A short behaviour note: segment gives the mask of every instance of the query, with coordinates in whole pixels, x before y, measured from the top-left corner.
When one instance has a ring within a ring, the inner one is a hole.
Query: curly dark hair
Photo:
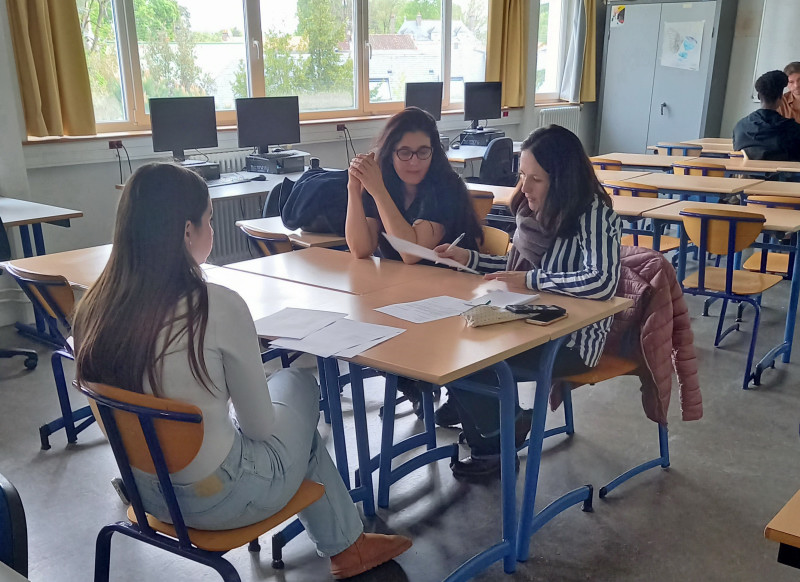
[[[755,82],[755,88],[761,101],[770,104],[781,98],[784,89],[788,83],[788,76],[784,71],[774,70],[761,75]]]

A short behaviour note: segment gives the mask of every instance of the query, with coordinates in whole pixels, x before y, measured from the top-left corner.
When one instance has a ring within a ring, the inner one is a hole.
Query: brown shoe
[[[348,578],[363,573],[400,555],[412,546],[412,540],[404,536],[396,535],[387,535],[368,533],[363,533],[352,545],[342,552],[331,557],[331,573],[335,579]]]

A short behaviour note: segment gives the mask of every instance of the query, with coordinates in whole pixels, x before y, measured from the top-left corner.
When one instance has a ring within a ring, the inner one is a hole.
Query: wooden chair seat
[[[733,275],[732,292],[737,295],[757,295],[781,282],[783,277],[774,274],[745,271],[735,271]],[[705,288],[714,291],[725,292],[726,269],[718,267],[705,267]],[[685,288],[698,288],[698,273],[694,273],[686,278],[683,282]]]
[[[560,378],[560,380],[566,381],[572,383],[575,387],[587,384],[595,384],[616,377],[629,374],[638,368],[638,364],[633,360],[609,354],[603,354],[600,359],[597,366],[583,373]]]
[[[785,275],[788,274],[790,255],[785,253],[768,252],[767,257],[766,272]],[[743,265],[744,270],[759,272],[761,269],[761,265],[762,251],[756,251],[751,257],[747,259]]]
[[[652,249],[653,247],[653,243],[652,236],[648,235],[638,235],[637,238],[638,244],[634,244],[634,235],[624,235],[621,240],[621,244],[627,246],[637,246]],[[659,251],[663,253],[677,249],[680,245],[680,239],[676,237],[662,235],[660,238]]]
[[[245,545],[284,522],[322,497],[324,493],[324,485],[313,481],[304,480],[295,494],[285,506],[275,514],[264,520],[244,527],[227,530],[201,530],[188,528],[189,537],[193,545],[203,550],[225,552]],[[173,525],[162,521],[147,513],[147,521],[154,530],[171,537],[177,539],[177,535]],[[136,516],[132,506],[128,506],[127,517],[132,523],[136,523]]]

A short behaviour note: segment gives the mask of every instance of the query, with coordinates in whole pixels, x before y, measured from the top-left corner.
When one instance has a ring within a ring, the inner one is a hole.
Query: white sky
[[[234,27],[243,28],[242,0],[178,0],[179,4],[187,8],[190,13],[192,30],[200,32],[213,32]],[[286,33],[294,32],[296,28],[296,12],[297,0],[261,0],[261,16],[264,30],[271,29]]]

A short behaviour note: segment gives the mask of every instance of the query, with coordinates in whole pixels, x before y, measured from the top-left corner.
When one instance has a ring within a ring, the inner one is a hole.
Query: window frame
[[[555,2],[559,4],[558,13],[559,19],[558,26],[559,30],[558,37],[558,42],[554,43],[559,52],[556,61],[556,86],[560,87],[563,76],[563,61],[561,53],[564,49],[563,42],[565,35],[566,29],[565,6],[564,0],[549,0],[548,4],[552,7]],[[560,91],[540,92],[536,90],[534,82],[535,97],[534,100],[534,105],[541,105],[558,102],[566,102],[560,96]],[[538,56],[538,33],[537,36],[537,62],[536,73],[539,69]],[[548,33],[549,29],[550,21],[548,21]],[[552,16],[552,8],[550,14]]]
[[[141,64],[137,36],[133,0],[112,0],[122,90],[124,121],[97,121],[98,133],[105,133],[150,130],[150,116],[145,111]],[[375,103],[369,102],[369,0],[353,0],[354,20],[352,46],[352,56],[354,64],[354,90],[355,108],[301,112],[300,121],[312,121],[379,116],[391,114],[402,109],[404,100]],[[264,57],[263,53],[260,0],[241,0],[244,20],[245,48],[245,66],[249,98],[265,96]],[[441,70],[443,82],[443,113],[463,110],[463,102],[451,103],[450,98],[452,39],[452,0],[442,0]],[[217,128],[236,125],[236,111],[216,111]]]

